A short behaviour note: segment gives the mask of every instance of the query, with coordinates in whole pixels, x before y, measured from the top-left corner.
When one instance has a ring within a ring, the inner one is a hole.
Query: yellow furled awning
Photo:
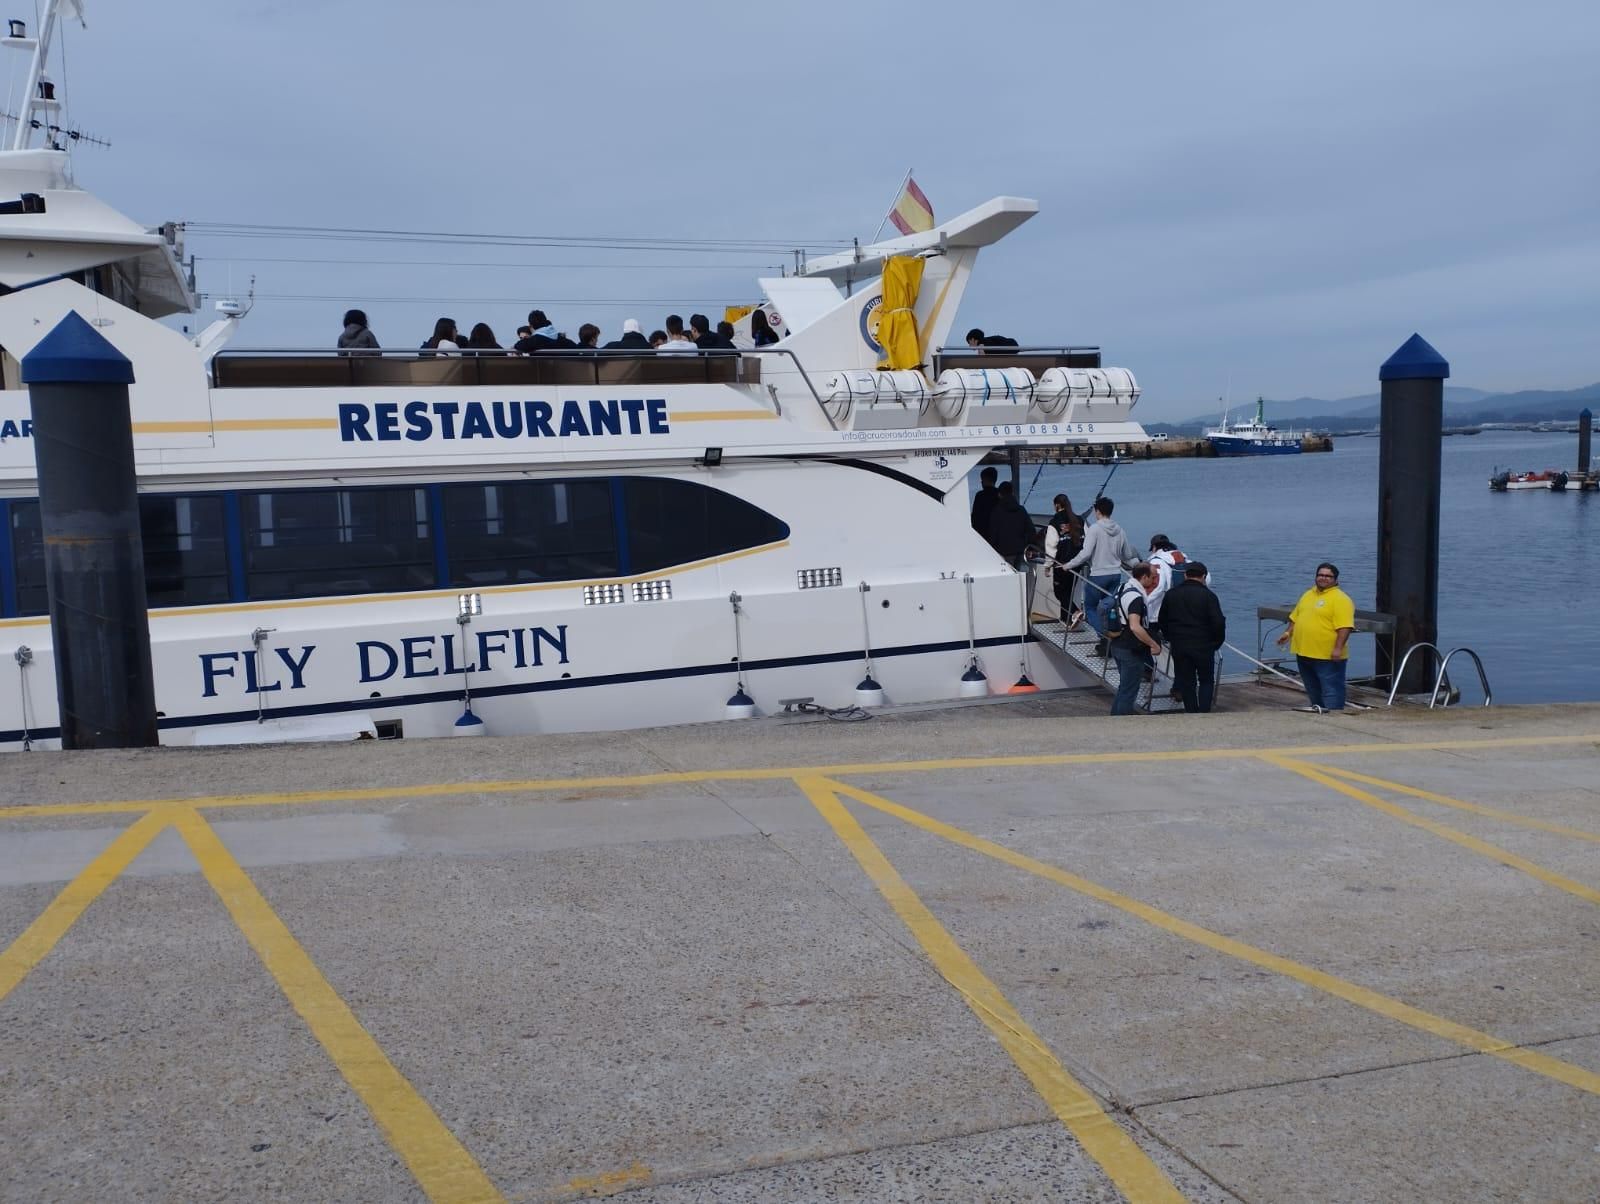
[[[920,366],[922,357],[914,309],[918,296],[925,265],[923,258],[911,256],[894,256],[885,261],[882,274],[882,309],[876,337],[885,354],[878,365],[891,370],[912,369]]]

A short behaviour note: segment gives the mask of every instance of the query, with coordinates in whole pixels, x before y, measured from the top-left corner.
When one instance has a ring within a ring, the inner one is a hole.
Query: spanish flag
[[[908,175],[905,185],[889,213],[888,218],[902,235],[928,231],[934,227],[934,215],[931,205],[912,177]]]

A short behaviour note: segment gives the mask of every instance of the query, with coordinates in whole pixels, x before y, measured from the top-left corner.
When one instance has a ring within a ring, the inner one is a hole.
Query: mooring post
[[[76,312],[70,312],[21,360],[22,380],[29,388],[62,743],[64,749],[155,747],[158,737],[128,389],[134,378],[131,362]]]
[[[1591,460],[1591,443],[1592,413],[1586,406],[1579,414],[1578,435],[1578,457],[1577,470],[1580,475],[1587,476]]]
[[[1389,642],[1379,641],[1376,671],[1389,680],[1407,650],[1419,642],[1437,644],[1438,560],[1440,512],[1443,381],[1450,375],[1447,361],[1418,334],[1414,334],[1380,367],[1381,398],[1376,609],[1396,616],[1395,631]],[[1436,664],[1421,656],[1412,658],[1399,689],[1404,694],[1430,689]]]

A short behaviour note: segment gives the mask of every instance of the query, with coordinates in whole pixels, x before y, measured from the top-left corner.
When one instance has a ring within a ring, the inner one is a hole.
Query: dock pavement
[[[1070,699],[913,710],[853,723],[787,718],[604,734],[266,747],[6,754],[0,761],[0,1196],[4,1201],[557,1201],[605,1196],[642,1201],[1595,1201],[1600,1188],[1600,705],[1306,715],[1276,706],[1208,715],[1103,716]]]

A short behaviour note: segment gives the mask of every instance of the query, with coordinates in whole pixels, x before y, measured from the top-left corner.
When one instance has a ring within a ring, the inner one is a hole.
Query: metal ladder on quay
[[[1427,642],[1420,642],[1408,648],[1394,674],[1386,705],[1392,708],[1398,694],[1399,686],[1412,655],[1421,649],[1428,649],[1440,663],[1428,701],[1428,709],[1435,709],[1441,700],[1441,691],[1444,691],[1443,702],[1446,707],[1452,705],[1451,693],[1455,690],[1450,685],[1447,673],[1449,662],[1459,654],[1465,654],[1472,662],[1476,670],[1484,696],[1481,707],[1489,707],[1492,703],[1492,691],[1481,659],[1473,649],[1463,646],[1456,647],[1445,654],[1437,645]]]

